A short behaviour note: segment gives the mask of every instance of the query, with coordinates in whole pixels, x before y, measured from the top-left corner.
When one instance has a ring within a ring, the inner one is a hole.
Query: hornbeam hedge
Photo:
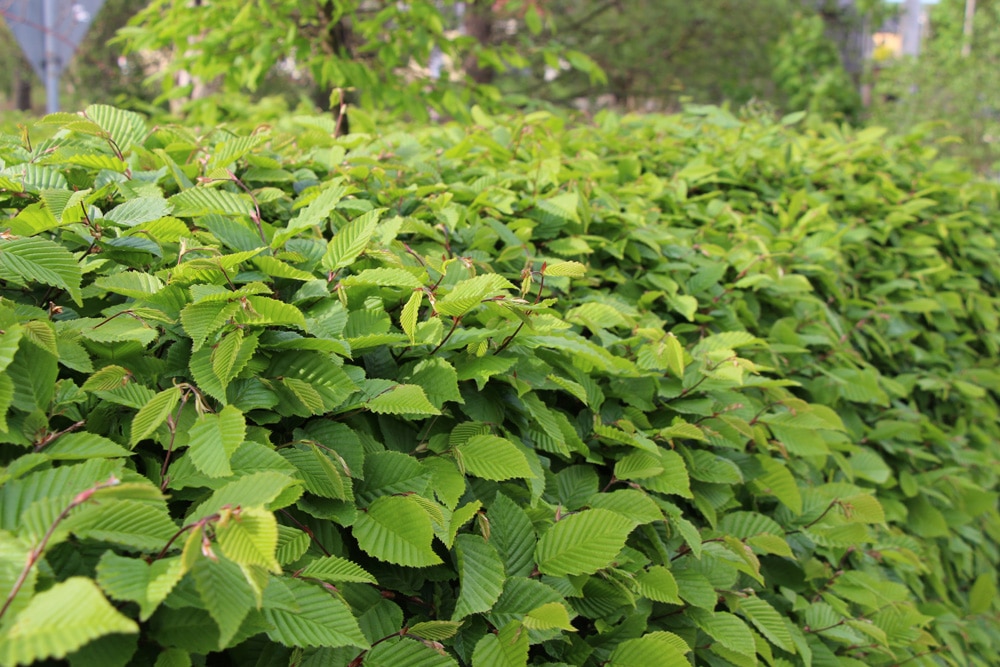
[[[292,117],[259,128],[152,126],[135,113],[94,105],[82,113],[46,116],[50,139],[35,142],[32,130],[0,142],[0,666],[64,659],[73,667],[238,665],[406,667],[564,665],[623,667],[992,665],[1000,652],[999,569],[1000,191],[941,161],[918,138],[888,139],[878,130],[796,129],[796,120],[740,119],[713,107],[669,117],[600,117],[576,126],[544,113],[504,121],[476,113],[477,126],[420,128],[335,138],[330,118]]]

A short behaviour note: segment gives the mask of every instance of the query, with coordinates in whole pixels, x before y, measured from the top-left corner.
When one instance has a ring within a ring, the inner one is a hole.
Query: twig
[[[58,527],[69,515],[74,509],[90,500],[98,490],[118,485],[121,481],[113,476],[106,481],[95,485],[77,494],[69,504],[60,513],[48,528],[39,544],[29,552],[28,558],[12,587],[0,611],[0,619],[4,616],[23,586],[31,570],[41,558],[48,544]]]

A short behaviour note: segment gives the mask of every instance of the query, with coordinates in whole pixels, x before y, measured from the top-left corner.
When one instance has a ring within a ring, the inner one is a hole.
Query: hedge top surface
[[[795,129],[796,120],[740,119],[716,108],[694,108],[681,117],[600,117],[591,125],[572,125],[543,113],[506,121],[476,112],[477,127],[449,126],[334,138],[331,119],[298,116],[253,131],[150,126],[135,113],[94,105],[81,114],[56,114],[41,121],[58,132],[37,146],[24,137],[0,137],[0,638],[0,666],[68,656],[72,665],[207,665],[222,651],[236,664],[436,666],[441,665],[987,665],[1000,651],[998,608],[998,272],[999,190],[941,161],[916,138],[888,140],[879,130]]]

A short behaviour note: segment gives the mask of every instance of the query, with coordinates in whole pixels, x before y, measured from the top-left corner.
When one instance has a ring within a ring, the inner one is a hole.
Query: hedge
[[[504,120],[475,112],[477,126],[406,127],[336,138],[329,118],[293,116],[257,128],[153,125],[134,113],[99,105],[42,119],[51,138],[33,144],[30,131],[0,141],[0,666],[66,658],[71,665],[522,666],[989,665],[1000,652],[998,471],[1000,190],[941,160],[921,139],[827,125],[798,129],[801,118],[740,118],[711,106],[672,116],[623,117],[607,114],[576,124],[543,112]]]

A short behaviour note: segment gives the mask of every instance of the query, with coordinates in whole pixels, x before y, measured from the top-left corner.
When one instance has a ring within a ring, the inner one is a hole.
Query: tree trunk
[[[351,32],[342,15],[335,19],[335,9],[332,0],[328,0],[321,8],[320,16],[326,22],[322,35],[322,47],[327,56],[348,60],[353,59],[353,51],[351,43]],[[318,87],[313,100],[320,109],[332,112],[337,121],[335,135],[342,136],[350,133],[350,125],[348,115],[348,106],[357,103],[358,94],[356,90],[341,89],[338,103],[336,102],[335,87]]]
[[[26,77],[20,71],[15,74],[14,87],[14,96],[15,108],[20,111],[30,111],[32,106],[31,100],[32,86],[30,75]]]
[[[490,1],[474,0],[467,3],[463,23],[463,27],[465,34],[476,39],[480,45],[488,45],[492,36],[493,28],[493,15]],[[472,54],[464,60],[463,68],[467,75],[478,84],[491,84],[496,72],[490,67],[479,67],[477,55]]]

